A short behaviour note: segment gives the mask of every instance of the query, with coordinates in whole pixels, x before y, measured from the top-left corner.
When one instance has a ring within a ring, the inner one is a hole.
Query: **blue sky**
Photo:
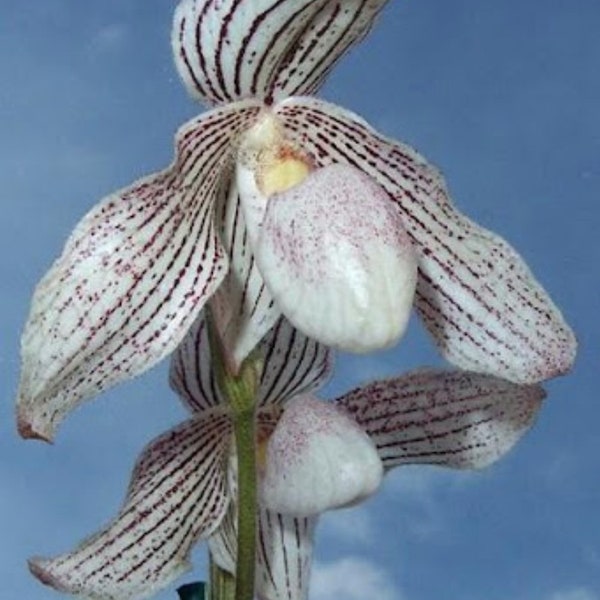
[[[579,335],[580,352],[574,373],[547,386],[550,395],[535,427],[511,455],[491,469],[477,473],[453,473],[424,468],[393,471],[378,496],[359,507],[325,516],[318,531],[313,600],[378,598],[388,600],[600,600],[600,437],[597,426],[600,410],[593,388],[600,370],[600,288],[598,278],[600,219],[600,36],[600,4],[595,0],[498,2],[494,0],[415,0],[390,4],[370,38],[338,67],[322,95],[360,114],[381,131],[413,145],[444,171],[456,203],[473,218],[502,234],[521,251]],[[85,4],[77,0],[3,0],[0,9],[0,174],[3,216],[0,222],[0,370],[0,597],[34,600],[59,598],[30,577],[25,567],[26,556],[65,551],[112,516],[121,502],[133,460],[147,441],[186,416],[166,384],[166,364],[86,405],[66,422],[53,447],[17,439],[12,410],[19,368],[18,339],[34,284],[57,255],[74,223],[102,196],[171,161],[173,131],[203,108],[190,101],[171,64],[169,37],[172,1],[111,0]],[[368,357],[343,357],[327,393],[332,395],[373,377],[397,374],[412,367],[442,363],[415,318],[400,347]],[[204,573],[205,553],[201,550],[193,555],[200,576]],[[161,600],[176,598],[172,590],[159,596]]]

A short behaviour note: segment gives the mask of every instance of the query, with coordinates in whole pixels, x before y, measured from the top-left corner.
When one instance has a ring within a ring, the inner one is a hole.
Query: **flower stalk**
[[[253,600],[254,594],[256,551],[257,505],[257,488],[255,406],[262,365],[257,355],[253,354],[244,361],[236,375],[227,368],[227,355],[213,321],[209,318],[209,337],[213,362],[218,385],[229,403],[234,427],[238,476],[237,519],[237,552],[235,582],[235,600]],[[219,595],[217,600],[231,600],[231,586],[219,581],[219,588],[224,590],[224,596]],[[211,569],[211,580],[214,573]]]
[[[235,584],[235,579],[233,575],[223,569],[220,568],[211,557],[210,560],[210,570],[209,574],[210,578],[209,595],[210,600],[234,600],[236,587]]]

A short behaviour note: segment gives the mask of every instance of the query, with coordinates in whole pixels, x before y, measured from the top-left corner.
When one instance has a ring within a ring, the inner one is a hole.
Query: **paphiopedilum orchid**
[[[457,468],[480,468],[493,462],[509,450],[533,422],[545,393],[539,385],[518,385],[490,376],[459,371],[425,370],[360,387],[329,403],[316,398],[313,394],[329,375],[332,364],[331,352],[280,320],[259,346],[264,363],[259,389],[257,410],[260,500],[257,553],[256,594],[262,600],[301,600],[307,597],[314,529],[319,515],[326,510],[355,503],[375,492],[385,471],[405,464],[431,464]],[[189,568],[189,552],[198,539],[208,538],[212,557],[223,569],[234,571],[236,551],[236,472],[232,441],[232,417],[215,381],[204,323],[198,322],[172,358],[171,382],[193,417],[148,444],[135,466],[125,502],[117,518],[101,531],[84,541],[74,552],[51,559],[33,558],[29,567],[39,579],[65,593],[102,600],[142,599],[151,596]]]
[[[283,313],[299,329],[327,345],[358,352],[392,344],[402,335],[412,302],[445,357],[459,367],[523,383],[537,382],[568,371],[575,353],[575,340],[559,311],[516,252],[505,241],[467,219],[452,204],[440,173],[410,147],[382,136],[358,116],[338,106],[308,96],[316,91],[335,62],[368,31],[386,0],[182,0],[176,11],[172,38],[176,64],[190,92],[213,107],[184,125],[176,135],[176,155],[172,166],[106,198],[80,221],[61,255],[37,287],[22,342],[23,366],[18,410],[21,435],[49,439],[68,410],[107,387],[142,372],[174,350],[209,299],[228,352],[232,372]]]

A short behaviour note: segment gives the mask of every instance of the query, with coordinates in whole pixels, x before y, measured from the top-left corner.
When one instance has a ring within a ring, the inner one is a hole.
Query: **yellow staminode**
[[[260,174],[260,183],[261,191],[267,196],[283,192],[300,183],[310,174],[311,168],[309,163],[304,159],[298,156],[287,153],[281,153],[275,158],[262,167]]]

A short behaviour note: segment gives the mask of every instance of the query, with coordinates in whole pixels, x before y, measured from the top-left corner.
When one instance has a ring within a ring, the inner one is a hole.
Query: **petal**
[[[61,592],[105,600],[143,599],[151,596],[189,568],[188,556],[195,541],[211,534],[225,515],[228,500],[224,465],[230,449],[231,420],[221,411],[213,411],[202,418],[188,421],[153,441],[145,450],[134,470],[125,503],[117,518],[103,530],[84,541],[74,552],[51,559],[35,558],[30,561],[30,569],[37,578]]]
[[[259,600],[305,600],[308,595],[312,557],[314,531],[318,517],[293,517],[273,512],[263,508],[259,512],[257,547],[256,592]],[[226,516],[217,531],[209,540],[211,556],[219,567],[231,573],[235,572],[237,547],[236,530],[236,511],[232,502]]]
[[[227,201],[223,204],[221,221],[224,225],[220,235],[224,245],[228,250],[230,269],[228,275],[211,301],[211,305],[216,322],[226,346],[231,349],[233,365],[238,367],[274,324],[281,314],[263,280],[255,260],[249,241],[249,237],[237,187],[232,180]]]
[[[19,403],[19,426],[22,436],[50,439],[65,413],[86,399],[111,385],[140,373],[173,351],[193,322],[202,306],[216,289],[226,273],[227,260],[213,224],[213,204],[232,155],[232,140],[254,117],[259,109],[254,103],[244,102],[207,113],[183,126],[176,136],[176,160],[167,170],[141,180],[132,186],[107,198],[81,221],[68,241],[63,253],[37,287],[22,340],[23,367]]]
[[[259,600],[303,600],[307,598],[314,532],[317,517],[292,517],[270,511],[264,507],[258,507],[257,541],[256,592]],[[237,553],[237,502],[233,500],[218,528],[209,539],[209,549],[212,558],[219,567],[233,574],[235,570]],[[237,498],[237,467],[235,457],[231,455],[229,463],[228,492],[231,499]],[[259,434],[272,433],[272,423],[262,422],[260,426]]]
[[[203,311],[171,357],[169,380],[171,388],[178,394],[184,405],[193,413],[199,413],[216,406],[225,404],[217,384],[214,371],[211,367],[211,354],[209,343],[208,330]]]
[[[368,34],[384,6],[388,0],[328,0],[310,22],[280,68],[273,86],[273,99],[278,100],[297,95],[314,95],[320,88],[329,73],[341,57]]]
[[[314,531],[318,517],[291,517],[263,509],[260,514],[258,543],[258,567],[256,577],[256,587],[259,600],[305,600],[308,596],[313,547]]]
[[[492,374],[520,383],[533,383],[567,372],[572,365],[576,349],[574,335],[557,308],[521,258],[502,238],[478,226],[453,207],[440,174],[411,148],[380,135],[358,116],[333,105],[311,98],[292,98],[280,104],[275,110],[283,120],[288,136],[312,156],[317,165],[322,166],[332,163],[345,163],[359,168],[382,185],[394,202],[419,254],[419,279],[416,297],[417,310],[446,358],[462,368]]]
[[[280,319],[260,345],[263,367],[258,396],[258,402],[260,406],[279,404],[302,392],[307,392],[318,388],[327,380],[333,368],[333,354],[328,348],[305,336],[294,328],[284,319]],[[201,315],[175,353],[171,360],[170,385],[179,395],[186,406],[193,412],[201,412],[225,402],[217,386],[212,368],[207,328]]]
[[[264,360],[260,391],[260,405],[265,406],[287,402],[299,394],[306,393],[319,389],[329,378],[333,370],[334,354],[329,348],[306,336],[292,326],[287,320],[282,318],[277,323],[261,345]]]
[[[217,2],[213,0],[183,0],[176,9],[172,34],[172,44],[176,66],[185,85],[193,96],[208,103],[221,103],[251,97],[267,100],[299,93],[306,94],[316,91],[331,68],[346,51],[365,36],[386,0],[228,0]]]
[[[256,260],[266,283],[285,316],[301,331],[325,344],[350,352],[366,352],[388,347],[396,343],[406,329],[415,291],[417,263],[410,240],[403,226],[401,217],[384,190],[373,180],[357,169],[346,165],[330,165],[313,172],[301,183],[271,198],[268,203],[256,252]]]
[[[260,485],[261,500],[265,507],[280,513],[301,516],[315,515],[329,509],[337,508],[358,502],[375,492],[381,481],[383,470],[376,449],[366,433],[351,419],[332,405],[307,395],[296,397],[286,405],[284,412],[268,442],[264,475]]]
[[[545,395],[544,390],[538,385],[518,385],[495,377],[460,371],[420,370],[396,379],[377,382],[356,389],[336,400],[336,405],[345,408],[370,435],[386,468],[404,464],[434,464],[457,468],[479,468],[489,465],[508,452],[532,425]]]

